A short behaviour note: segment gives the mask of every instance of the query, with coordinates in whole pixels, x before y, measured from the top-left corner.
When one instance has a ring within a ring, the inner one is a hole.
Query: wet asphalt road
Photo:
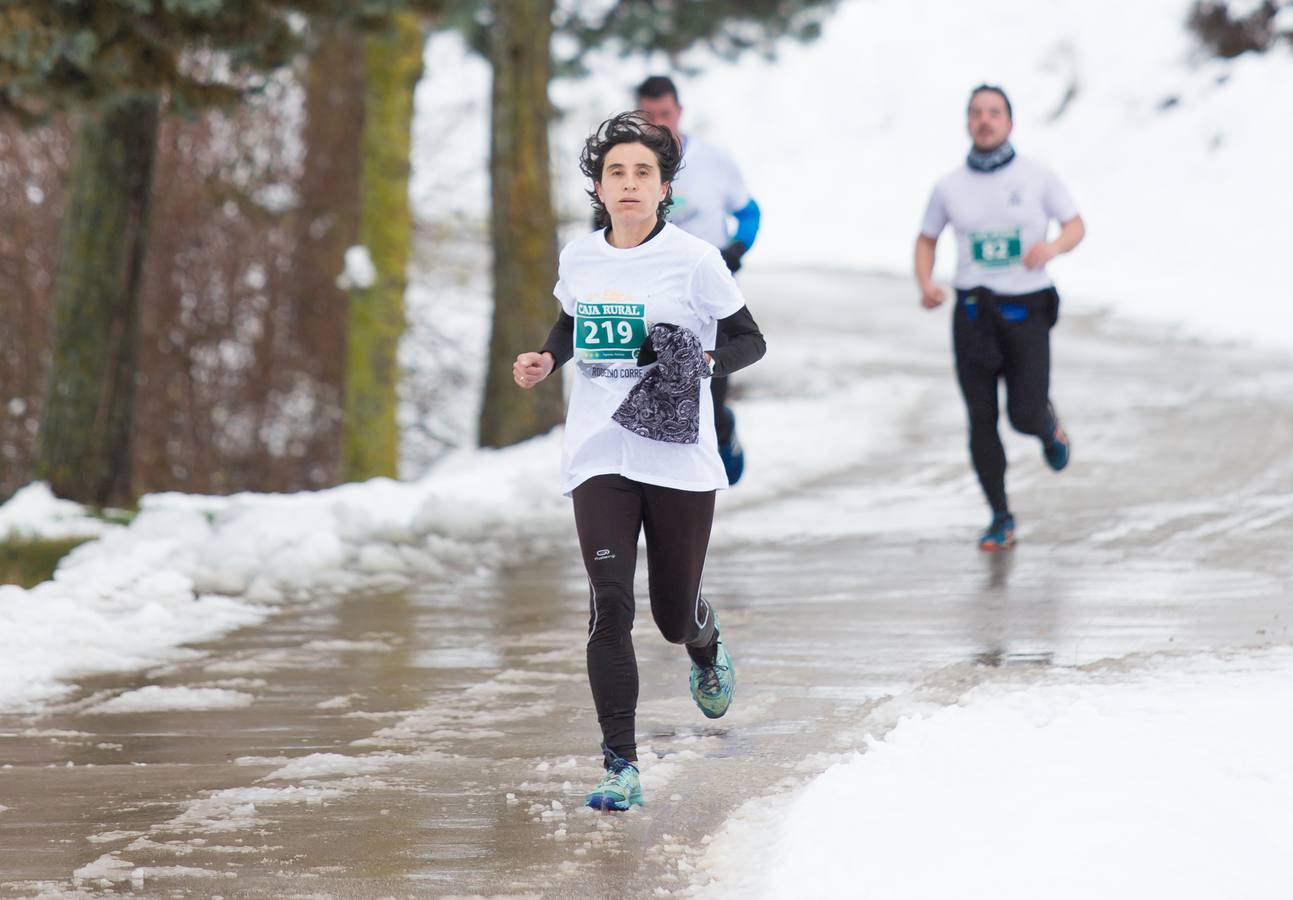
[[[1048,666],[1078,666],[1148,654],[1293,642],[1293,364],[1275,354],[1177,341],[1097,315],[1067,315],[1056,337],[1056,399],[1075,442],[1074,464],[1059,477],[1043,468],[1034,441],[1008,440],[1020,544],[1011,554],[980,555],[972,540],[986,518],[965,458],[962,414],[950,371],[944,318],[920,314],[906,282],[854,275],[754,272],[744,286],[776,353],[780,334],[787,353],[812,352],[806,337],[827,327],[853,335],[858,378],[901,379],[908,397],[877,451],[808,485],[755,503],[734,493],[721,504],[706,578],[739,670],[737,703],[721,722],[705,720],[686,697],[686,655],[659,639],[642,604],[635,636],[643,684],[638,721],[647,807],[620,817],[585,811],[581,797],[597,776],[597,731],[582,665],[587,589],[571,540],[566,551],[394,595],[299,605],[161,670],[87,680],[68,703],[41,716],[0,716],[0,896],[444,896],[633,897],[694,890],[706,840],[740,804],[792,788],[871,735],[882,735],[911,702],[947,703],[986,678],[1033,679]],[[146,684],[223,687],[255,696],[243,709],[97,714],[95,703]],[[749,405],[806,387],[751,372],[742,389]],[[821,300],[809,311],[774,299],[807,288]]]

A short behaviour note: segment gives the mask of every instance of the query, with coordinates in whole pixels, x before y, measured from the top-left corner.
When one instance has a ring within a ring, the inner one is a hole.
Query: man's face
[[[679,121],[682,109],[674,95],[666,94],[658,98],[638,97],[638,107],[648,121],[656,126],[668,128],[681,143],[681,135],[679,129]]]
[[[970,102],[968,117],[968,131],[977,150],[984,151],[994,150],[1007,140],[1012,130],[1013,124],[1008,112],[1004,98],[994,91],[984,90],[975,95]]]

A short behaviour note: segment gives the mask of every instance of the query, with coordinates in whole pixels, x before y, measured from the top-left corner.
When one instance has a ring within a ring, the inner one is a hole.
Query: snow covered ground
[[[1197,62],[1183,25],[1187,0],[1054,0],[1030,6],[991,0],[967,7],[942,0],[860,0],[843,4],[818,44],[783,48],[777,65],[753,59],[680,80],[689,128],[734,150],[765,213],[751,269],[786,263],[904,272],[928,188],[965,151],[961,117],[968,87],[984,79],[1004,84],[1015,100],[1018,149],[1041,156],[1067,180],[1090,226],[1089,241],[1053,269],[1065,297],[1200,334],[1293,346],[1293,297],[1280,266],[1293,226],[1270,202],[1293,193],[1293,118],[1272,111],[1293,91],[1293,56],[1286,50],[1225,62]],[[703,873],[721,895],[743,895],[755,870],[772,897],[869,891],[878,896],[1278,896],[1290,877],[1293,793],[1285,749],[1293,733],[1286,702],[1293,679],[1293,656],[1274,650],[1259,656],[1150,662],[1126,672],[1078,671],[983,686],[952,707],[917,714],[795,794],[754,800],[715,841]],[[555,491],[559,434],[505,451],[458,451],[409,484],[379,480],[304,496],[148,497],[130,527],[105,526],[32,487],[0,509],[0,534],[103,534],[68,557],[53,581],[30,591],[0,586],[0,710],[36,709],[66,693],[70,678],[145,667],[191,654],[183,645],[217,638],[307,597],[402,588],[427,577],[449,577],[572,539],[567,503]],[[770,388],[742,407],[742,438],[754,448],[748,482],[725,506],[750,505],[858,462],[920,392],[903,379],[850,384],[822,365],[815,333],[779,334],[756,378]],[[426,216],[476,229],[484,209],[486,71],[450,37],[437,37],[428,47],[429,76],[420,90],[415,198]],[[654,67],[607,56],[593,62],[594,78],[557,85],[553,95],[566,113],[556,131],[554,159],[569,220],[584,221],[574,159],[579,139],[601,118],[628,105],[631,86]],[[145,687],[102,712],[242,703],[232,684],[197,695]],[[458,327],[479,343],[487,309],[476,301]],[[455,301],[452,284],[414,300],[418,306]],[[463,403],[455,428],[462,434],[475,407]],[[468,372],[459,394],[472,393],[478,375]]]
[[[1293,735],[1293,650],[1279,649],[1255,655],[1163,657],[1047,674],[1039,679],[1014,673],[974,688],[953,706],[910,710],[886,736],[829,769],[796,794],[748,803],[710,844],[696,896],[746,897],[1009,898],[1286,898],[1293,873],[1293,778],[1286,752]]]

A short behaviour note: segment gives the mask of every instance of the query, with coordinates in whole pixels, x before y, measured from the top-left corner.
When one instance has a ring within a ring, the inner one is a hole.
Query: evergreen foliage
[[[195,110],[235,100],[257,86],[258,78],[291,62],[309,39],[309,20],[382,28],[392,15],[410,11],[432,14],[439,10],[443,0],[5,0],[0,6],[0,107],[31,118],[58,109],[83,108],[121,99],[124,95],[165,93],[175,109]]]
[[[1196,0],[1187,19],[1188,26],[1211,55],[1226,59],[1234,58],[1249,52],[1266,52],[1280,43],[1293,47],[1293,29],[1278,27],[1278,16],[1283,5],[1275,0],[1265,0],[1255,5],[1245,3],[1237,14],[1225,0]]]
[[[11,0],[0,9],[0,79],[4,106],[27,115],[40,115],[55,109],[80,108],[114,102],[130,95],[167,93],[178,107],[193,109],[238,99],[250,74],[274,69],[288,62],[300,45],[290,12],[321,12],[338,0],[55,0]]]
[[[816,38],[840,0],[615,0],[609,3],[564,3],[554,11],[553,33],[568,38],[566,54],[555,62],[557,75],[579,76],[587,73],[580,60],[588,51],[606,44],[628,54],[665,53],[678,65],[681,54],[702,46],[724,59],[734,59],[749,51],[773,57],[776,44],[783,39],[810,41]],[[460,31],[474,50],[487,58],[494,17],[486,0],[449,0],[441,20],[444,26]]]
[[[813,40],[820,35],[823,23],[839,0],[617,0],[608,7],[590,15],[586,5],[574,5],[568,19],[560,25],[560,30],[576,39],[581,52],[608,43],[630,53],[662,52],[674,57],[701,44],[724,59],[733,59],[750,50],[772,56],[777,41],[788,38],[801,41]]]

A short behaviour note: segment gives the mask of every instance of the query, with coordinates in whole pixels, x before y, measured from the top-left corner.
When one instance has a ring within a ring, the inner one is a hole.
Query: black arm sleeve
[[[541,351],[550,353],[554,359],[554,370],[559,368],[573,357],[574,328],[574,318],[562,310],[553,326]]]
[[[746,305],[735,313],[718,321],[720,343],[711,353],[715,363],[712,375],[720,377],[729,375],[756,362],[763,357],[766,351],[765,339]]]

